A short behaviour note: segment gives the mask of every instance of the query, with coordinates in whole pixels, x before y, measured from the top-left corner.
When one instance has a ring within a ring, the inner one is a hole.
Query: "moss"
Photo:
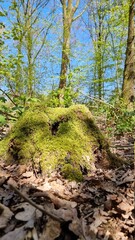
[[[65,176],[68,176],[72,179],[75,173],[81,176],[80,167],[90,169],[91,163],[96,160],[95,149],[99,149],[102,155],[102,149],[104,149],[107,154],[108,145],[103,136],[100,132],[97,126],[95,125],[94,120],[89,110],[83,105],[75,105],[68,108],[46,108],[45,105],[37,103],[39,104],[33,104],[30,109],[26,110],[14,126],[11,132],[7,138],[0,142],[0,148],[3,151],[0,151],[0,155],[3,155],[6,151],[6,159],[9,160],[13,159],[19,162],[27,162],[32,161],[36,164],[38,162],[44,172],[49,173],[59,166],[63,169]],[[70,171],[68,171],[69,166],[64,167],[67,162],[67,155],[70,155],[70,163],[73,169],[74,174],[69,175],[65,173]]]
[[[83,180],[83,176],[80,170],[76,168],[75,168],[70,164],[65,164],[62,168],[62,173],[64,177],[69,179],[70,180],[75,180],[79,182]]]
[[[5,159],[6,159],[6,155],[9,144],[9,140],[10,142],[9,138],[6,138],[0,141],[0,156],[1,156]]]

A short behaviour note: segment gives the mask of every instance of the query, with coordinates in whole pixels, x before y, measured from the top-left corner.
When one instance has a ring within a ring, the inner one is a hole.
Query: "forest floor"
[[[91,172],[84,176],[84,181],[78,184],[74,181],[70,182],[62,177],[58,171],[54,172],[51,176],[43,176],[30,166],[13,164],[9,165],[5,164],[1,158],[0,163],[0,239],[3,240],[74,240],[94,240],[98,239],[111,240],[134,240],[134,219],[135,215],[134,204],[134,180],[133,149],[133,140],[131,134],[126,134],[123,136],[116,136],[110,139],[111,148],[113,152],[126,159],[129,163],[118,168],[105,170],[100,168],[94,168]],[[1,129],[1,136],[5,135],[6,129]],[[103,124],[102,131],[105,131]]]

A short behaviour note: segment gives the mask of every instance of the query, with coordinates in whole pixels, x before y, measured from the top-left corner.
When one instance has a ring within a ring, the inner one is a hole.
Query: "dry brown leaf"
[[[101,189],[105,190],[107,192],[111,193],[115,193],[116,189],[115,191],[115,187],[113,183],[111,182],[103,182],[101,185]]]
[[[105,201],[104,205],[104,209],[108,211],[112,209],[112,201],[113,200],[109,199]]]
[[[126,183],[133,182],[134,180],[134,175],[129,175],[131,176],[128,176],[121,181],[117,181],[117,186],[119,186]]]
[[[117,232],[119,231],[115,232],[113,236],[112,236],[114,240],[128,240],[128,236],[127,238],[123,232]]]
[[[1,176],[0,179],[0,186],[2,186],[6,180],[8,178],[4,176]]]
[[[40,240],[55,240],[58,236],[59,238],[59,236],[61,232],[61,227],[59,222],[54,220],[50,218],[48,218],[48,221],[44,228],[43,232],[39,239]]]
[[[0,229],[2,229],[6,227],[9,221],[12,217],[14,215],[12,211],[7,207],[0,203],[0,211],[1,209],[0,214]]]
[[[51,189],[51,186],[49,182],[45,182],[42,186],[38,186],[37,189],[43,191],[47,191]]]
[[[11,176],[10,178],[7,182],[7,183],[12,185],[16,187],[17,187],[17,183]]]
[[[30,221],[26,223],[26,224],[19,228],[17,228],[13,231],[10,232],[6,234],[2,237],[0,239],[3,240],[25,240],[25,236],[27,235],[28,230],[33,228],[34,226],[34,222],[35,221],[31,220]]]
[[[27,166],[23,164],[20,164],[18,167],[18,171],[17,169],[18,175],[22,175],[25,171],[26,173],[27,167]]]
[[[116,194],[112,194],[107,196],[107,200],[110,200],[115,201],[117,199],[117,195]]]
[[[60,218],[61,218],[65,221],[68,222],[66,221],[71,221],[75,218],[77,218],[77,211],[78,210],[74,209],[69,208],[71,209],[63,209],[61,208],[57,210],[55,209],[53,209],[53,213]]]
[[[98,228],[102,223],[106,223],[107,221],[107,217],[102,215],[101,216],[101,212],[100,209],[96,208],[95,210],[94,208],[94,215],[93,216],[95,220],[94,220],[92,224],[90,224],[90,231],[94,232],[96,234],[98,230]]]
[[[125,214],[121,214],[124,219],[128,219],[131,215],[131,212],[129,212]]]
[[[37,209],[36,209],[35,213],[35,217],[37,220],[42,217],[43,213]],[[38,204],[38,206],[39,206],[39,205]]]
[[[26,178],[29,178],[33,176],[33,172],[32,171],[28,171],[24,173],[23,172],[22,177]]]
[[[83,235],[82,228],[82,223],[80,219],[77,218],[73,219],[73,220],[69,225],[69,230],[71,230],[74,234],[78,236],[82,236]]]
[[[20,204],[16,207],[17,212],[20,208],[20,212],[18,212],[15,216],[16,219],[22,221],[28,221],[34,217],[35,215],[36,208],[31,205],[28,203],[25,202]]]
[[[90,237],[89,226],[87,224],[86,220],[83,218],[77,219],[79,218],[75,218],[69,225],[69,230],[73,232],[75,235],[79,237],[79,240],[89,240],[94,238],[90,238],[91,236]]]
[[[134,206],[129,204],[126,202],[122,202],[118,205],[117,206],[117,210],[121,212],[127,213],[133,210],[134,208]]]

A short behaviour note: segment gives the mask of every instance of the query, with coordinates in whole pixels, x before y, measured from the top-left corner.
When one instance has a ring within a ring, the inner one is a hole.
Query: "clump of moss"
[[[79,182],[83,180],[83,176],[81,171],[77,168],[74,167],[70,164],[65,164],[62,168],[61,170],[64,177],[70,180],[75,180]]]
[[[46,107],[42,104],[39,103],[32,106],[27,110],[24,113],[16,123],[13,128],[10,134],[4,140],[0,142],[0,149],[4,149],[4,151],[0,150],[0,154],[3,156],[5,153],[5,160],[12,160],[25,163],[32,162],[37,165],[37,161],[44,173],[49,173],[60,166],[65,177],[72,179],[82,179],[82,175],[80,170],[80,166],[89,169],[91,168],[91,162],[96,161],[96,156],[95,152],[97,149],[100,151],[100,155],[102,155],[102,149],[107,154],[102,157],[109,160],[109,156],[107,150],[109,147],[103,136],[96,125],[95,126],[94,120],[88,108],[83,105],[75,105],[68,108],[52,108]],[[67,155],[71,155],[70,156],[67,163]]]

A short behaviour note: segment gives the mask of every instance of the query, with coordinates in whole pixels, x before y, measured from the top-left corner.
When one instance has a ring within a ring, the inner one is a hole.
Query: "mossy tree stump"
[[[2,156],[6,151],[5,159],[9,161],[17,161],[20,163],[27,163],[32,162],[32,163],[40,166],[43,172],[50,173],[55,169],[59,168],[65,177],[71,179],[82,180],[82,170],[85,169],[89,170],[94,162],[99,162],[104,167],[108,166],[113,163],[116,163],[117,159],[110,151],[107,142],[97,126],[95,125],[93,117],[89,110],[83,105],[74,105],[68,108],[51,108],[43,107],[43,105],[34,105],[24,112],[24,113],[15,124],[12,130],[4,140],[0,142],[0,151]]]

